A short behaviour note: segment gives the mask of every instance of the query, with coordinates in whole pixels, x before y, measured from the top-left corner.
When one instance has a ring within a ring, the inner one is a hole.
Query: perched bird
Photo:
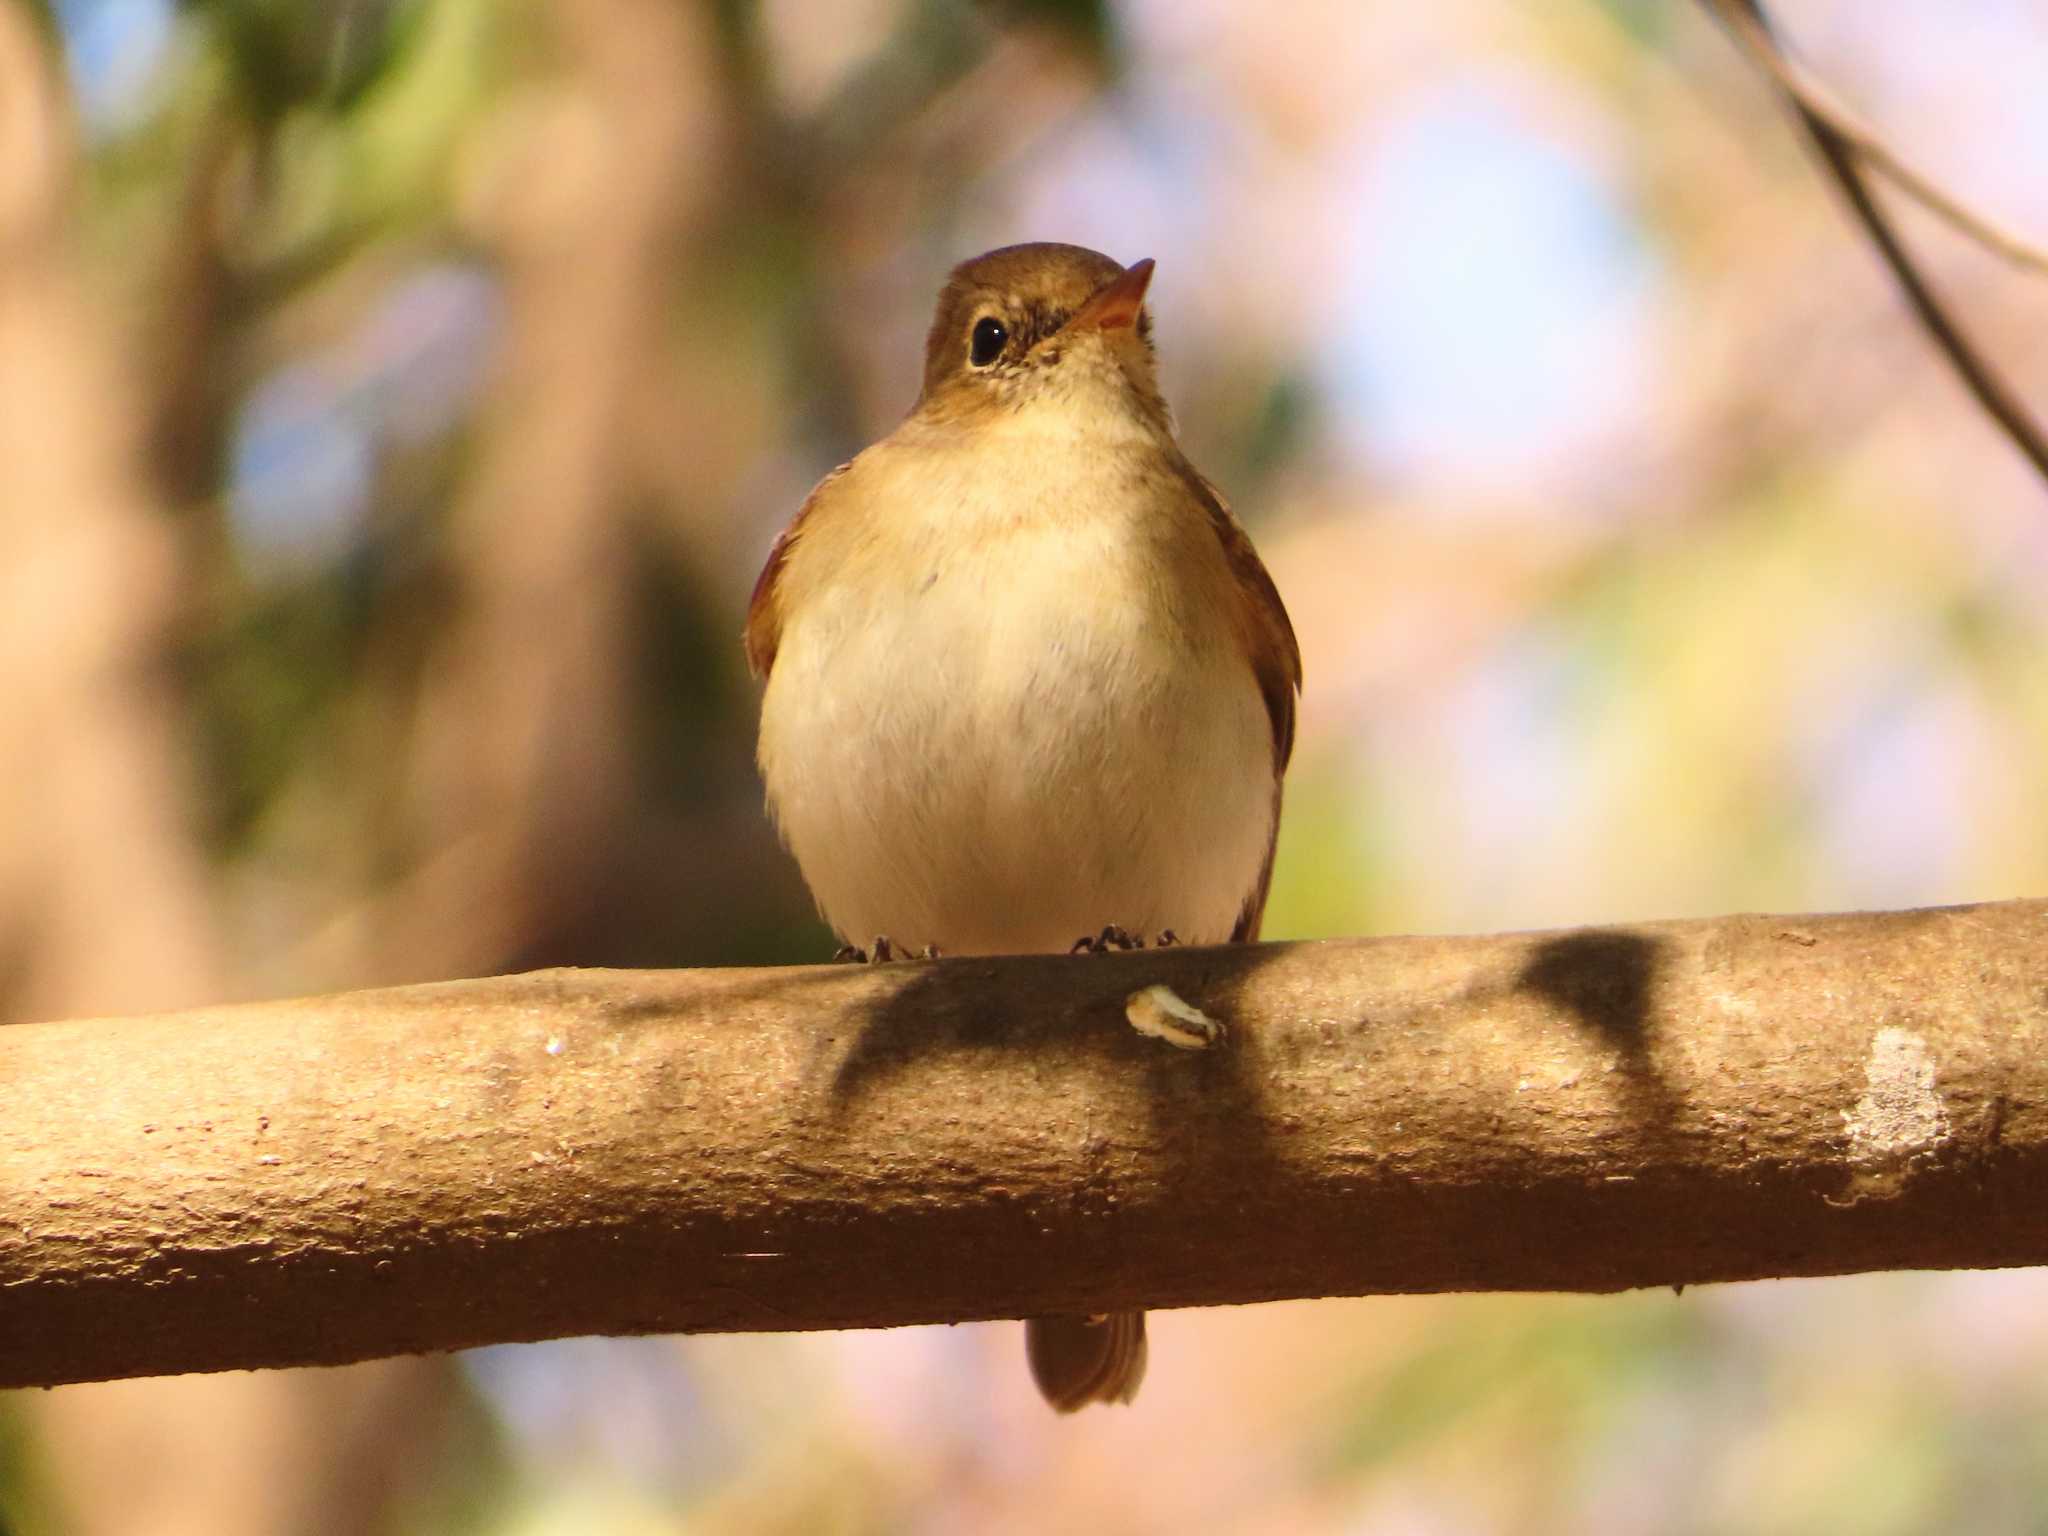
[[[1277,589],[1220,494],[1183,456],[1159,387],[1145,295],[1154,263],[1119,264],[1089,249],[1050,243],[1002,247],[958,266],[938,297],[917,404],[893,432],[823,478],[773,547],[753,593],[744,640],[751,669],[765,678],[758,755],[771,811],[825,918],[847,943],[972,955],[1066,950],[1107,926],[1199,944],[1256,939],[1266,898],[1301,674],[1298,646]],[[1146,1366],[1144,1316],[1031,1319],[1026,1348],[1038,1387],[1057,1410],[1133,1398]]]

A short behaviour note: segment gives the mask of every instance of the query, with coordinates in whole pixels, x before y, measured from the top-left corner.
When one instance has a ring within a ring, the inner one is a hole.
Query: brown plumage
[[[1197,943],[1255,940],[1263,914],[1301,676],[1299,649],[1277,590],[1222,496],[1183,457],[1158,386],[1144,295],[1152,270],[1068,245],[1025,245],[996,250],[956,268],[938,298],[918,403],[897,430],[821,481],[774,546],[754,590],[744,640],[750,666],[765,679],[760,758],[772,810],[828,921],[852,945],[877,937],[954,954],[1059,950],[1108,924]],[[1026,1335],[1033,1376],[1056,1409],[1132,1398],[1146,1366],[1143,1314],[1032,1320]]]

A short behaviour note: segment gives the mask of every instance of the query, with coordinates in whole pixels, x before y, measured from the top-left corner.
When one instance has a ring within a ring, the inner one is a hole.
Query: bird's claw
[[[834,953],[833,963],[874,964],[888,963],[899,957],[894,941],[884,935],[877,935],[867,950],[853,945],[843,945]],[[936,946],[926,945],[923,954],[923,958],[938,958]]]
[[[1113,950],[1127,951],[1143,947],[1143,940],[1134,936],[1119,925],[1109,923],[1097,935],[1084,935],[1075,941],[1069,953],[1103,954]]]
[[[1144,938],[1133,934],[1119,925],[1109,923],[1098,934],[1081,936],[1070,948],[1069,954],[1104,954],[1112,950],[1127,951],[1147,947]],[[1179,944],[1180,940],[1172,929],[1164,929],[1154,941],[1154,947],[1164,948]]]

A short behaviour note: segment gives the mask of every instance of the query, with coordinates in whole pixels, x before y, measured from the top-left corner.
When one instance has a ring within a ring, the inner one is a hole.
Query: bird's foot
[[[834,963],[872,964],[888,963],[899,957],[893,940],[884,935],[877,935],[868,949],[846,944],[837,950],[833,957]],[[923,958],[937,958],[937,951],[934,946],[926,945]]]
[[[1075,941],[1069,952],[1073,954],[1083,953],[1102,954],[1112,950],[1127,951],[1143,947],[1144,941],[1119,925],[1109,923],[1097,935],[1084,935]]]
[[[1115,924],[1106,925],[1097,935],[1084,935],[1071,946],[1069,953],[1103,954],[1112,950],[1127,951],[1146,947],[1145,939]],[[1181,941],[1171,928],[1161,931],[1153,942],[1154,947],[1163,948],[1178,945]]]
[[[1126,951],[1143,947],[1143,940],[1135,936],[1119,925],[1109,923],[1098,934],[1081,936],[1070,949],[1070,953],[1104,954],[1113,950]]]

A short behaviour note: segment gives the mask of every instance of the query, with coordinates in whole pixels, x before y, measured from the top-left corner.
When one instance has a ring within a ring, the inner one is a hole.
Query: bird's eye
[[[998,358],[1007,342],[1009,334],[1005,326],[994,317],[985,317],[976,322],[971,334],[970,349],[970,362],[977,367],[988,367]]]

